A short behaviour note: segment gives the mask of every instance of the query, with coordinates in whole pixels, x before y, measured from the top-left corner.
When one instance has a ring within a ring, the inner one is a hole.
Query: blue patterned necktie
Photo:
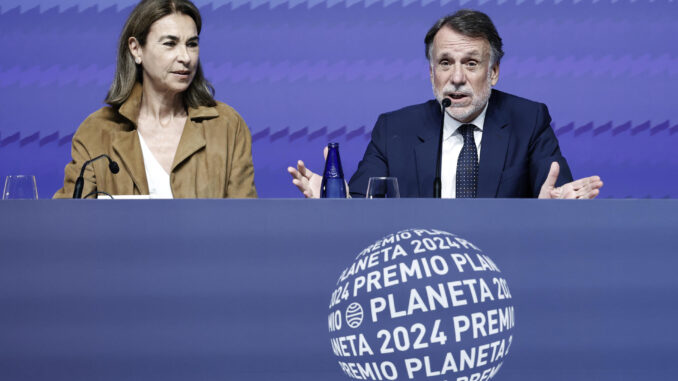
[[[474,132],[475,126],[471,124],[463,124],[459,129],[463,137],[464,143],[457,162],[456,185],[456,198],[477,198],[477,193],[478,171],[479,168],[477,150],[474,138]]]

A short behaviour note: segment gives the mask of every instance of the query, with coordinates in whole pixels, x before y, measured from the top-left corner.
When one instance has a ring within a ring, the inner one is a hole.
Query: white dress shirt
[[[159,163],[148,147],[140,133],[138,133],[144,161],[144,165],[148,184],[150,198],[172,199],[173,197],[170,182],[170,176]]]
[[[463,144],[463,137],[458,128],[464,124],[472,124],[475,126],[474,133],[474,138],[477,150],[478,161],[480,157],[481,143],[485,117],[488,105],[486,104],[483,110],[474,120],[469,123],[462,123],[454,119],[447,113],[445,113],[441,168],[441,198],[456,198],[456,177],[457,163]]]

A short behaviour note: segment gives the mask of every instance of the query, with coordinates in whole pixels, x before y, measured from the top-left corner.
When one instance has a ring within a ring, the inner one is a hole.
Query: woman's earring
[[[141,64],[141,58],[137,57],[135,59],[135,63],[137,64]]]

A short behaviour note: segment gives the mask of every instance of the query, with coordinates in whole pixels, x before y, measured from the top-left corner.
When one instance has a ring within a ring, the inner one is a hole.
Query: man
[[[481,12],[470,10],[461,10],[439,20],[427,33],[425,40],[430,76],[436,100],[380,115],[363,158],[349,184],[352,197],[363,197],[370,177],[397,177],[402,197],[433,197],[437,157],[439,151],[441,118],[444,118],[441,170],[442,198],[485,197],[595,198],[603,184],[598,175],[573,181],[566,159],[561,155],[557,139],[550,125],[551,118],[545,105],[491,89],[499,79],[499,65],[503,54],[502,41],[489,17]],[[306,197],[319,197],[321,177],[308,170],[300,160],[296,168],[288,168],[294,183]],[[451,105],[442,112],[444,99],[448,99]]]

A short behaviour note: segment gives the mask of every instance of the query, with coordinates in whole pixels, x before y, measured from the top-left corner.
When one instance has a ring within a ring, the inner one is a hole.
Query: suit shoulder
[[[422,115],[426,115],[431,112],[431,108],[437,107],[437,101],[433,100],[429,100],[429,101],[422,103],[408,106],[392,111],[381,114],[384,116],[397,118],[410,117],[421,117]]]
[[[494,89],[492,91],[492,96],[491,100],[503,104],[507,105],[513,108],[517,108],[521,109],[526,108],[534,109],[542,107],[545,107],[545,104],[522,97]]]
[[[399,131],[410,134],[417,133],[418,129],[412,128],[413,125],[419,125],[429,123],[436,118],[435,113],[440,111],[437,101],[431,100],[424,103],[404,107],[397,110],[384,113],[379,116],[376,127],[383,128],[387,125],[390,131]]]

